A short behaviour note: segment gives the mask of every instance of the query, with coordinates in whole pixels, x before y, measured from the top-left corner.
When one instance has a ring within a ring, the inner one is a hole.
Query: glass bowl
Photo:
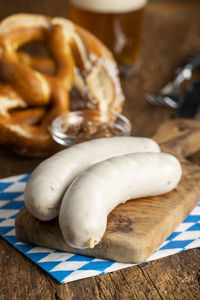
[[[70,146],[82,142],[97,138],[116,136],[126,136],[130,135],[131,131],[131,124],[127,118],[121,114],[117,114],[112,112],[105,116],[108,121],[103,121],[101,116],[98,112],[90,111],[74,111],[60,116],[55,119],[52,123],[51,128],[51,133],[54,140],[58,143],[64,146]]]

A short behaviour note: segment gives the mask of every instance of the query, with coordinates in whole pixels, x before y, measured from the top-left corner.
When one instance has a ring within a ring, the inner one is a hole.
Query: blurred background
[[[142,28],[141,61],[141,65],[139,73],[131,78],[132,84],[122,79],[122,85],[124,89],[126,98],[129,103],[129,107],[124,106],[124,113],[133,123],[136,118],[136,123],[137,129],[136,134],[140,136],[140,130],[143,120],[136,117],[145,111],[146,118],[154,118],[154,123],[150,127],[146,129],[146,135],[152,135],[158,126],[156,120],[160,121],[161,119],[165,120],[174,115],[174,111],[163,109],[163,116],[161,110],[154,109],[153,112],[151,107],[145,103],[144,96],[144,92],[153,93],[157,93],[174,75],[175,70],[182,63],[186,56],[196,49],[200,48],[200,0],[149,0],[148,4],[145,11]],[[43,14],[51,16],[59,16],[68,17],[68,0],[41,0],[37,1],[29,0],[0,0],[1,9],[0,12],[0,20],[12,14],[19,13],[32,13]],[[134,105],[137,101],[141,105]]]
[[[38,13],[47,14],[52,16],[56,16],[58,15],[66,17],[68,13],[68,4],[69,0],[41,0],[37,1],[29,0],[0,0],[1,8],[0,13],[0,17],[1,19],[11,14],[22,12],[31,13]],[[200,5],[200,1],[198,0],[150,0],[148,1],[152,4],[154,2],[159,2],[164,4],[167,10],[167,6],[169,6],[172,4],[176,6],[174,8],[180,4],[185,5],[191,4],[191,2],[196,2],[196,6]]]
[[[142,35],[142,51],[141,55],[142,59],[142,71],[145,65],[145,72],[141,73],[143,85],[143,88],[152,92],[163,85],[171,75],[173,69],[172,66],[177,66],[187,54],[194,49],[200,47],[200,0],[149,0],[148,4],[146,8],[143,22]],[[68,17],[68,4],[69,0],[41,0],[37,1],[29,0],[0,0],[0,20],[12,14],[19,13],[31,13],[44,14],[52,16],[59,16]],[[154,79],[149,79],[149,73],[153,75]],[[152,84],[152,80],[156,80],[156,85]]]

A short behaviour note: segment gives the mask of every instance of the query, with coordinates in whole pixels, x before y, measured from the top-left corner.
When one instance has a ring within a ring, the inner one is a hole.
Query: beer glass
[[[138,65],[139,59],[140,43],[142,19],[143,13],[147,0],[70,0],[69,15],[70,18],[73,22],[78,24],[91,32],[104,42],[112,52],[118,64],[121,74],[126,75],[132,74]]]

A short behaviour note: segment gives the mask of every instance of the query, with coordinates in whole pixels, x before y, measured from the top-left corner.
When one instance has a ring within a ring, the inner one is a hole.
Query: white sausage
[[[157,143],[151,139],[147,138],[131,137],[113,137],[109,138],[102,138],[93,140],[79,144],[64,150],[54,155],[40,164],[33,172],[26,186],[24,195],[26,207],[38,219],[46,221],[55,218],[58,214],[62,197],[64,193],[75,177],[92,165],[108,158],[129,153],[138,152],[159,152],[160,149]]]
[[[64,196],[60,209],[59,218],[59,222],[62,233],[65,240],[70,246],[77,248],[83,248],[88,247],[93,248],[101,239],[105,231],[107,222],[107,216],[118,204],[123,203],[128,200],[143,197],[160,195],[169,192],[177,186],[182,174],[180,163],[174,156],[164,153],[136,153],[110,159],[99,163],[93,166],[76,178],[69,188]]]

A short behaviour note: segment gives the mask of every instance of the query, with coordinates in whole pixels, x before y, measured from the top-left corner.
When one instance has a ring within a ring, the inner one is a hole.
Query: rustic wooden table
[[[93,277],[62,285],[58,284],[47,274],[2,239],[0,239],[0,299],[97,299],[199,299],[200,293],[200,271],[199,267],[200,255],[200,248],[191,250],[155,261],[100,276]],[[122,83],[126,98],[124,113],[131,121],[133,126],[133,134],[137,136],[151,136],[162,122],[174,116],[174,111],[165,108],[153,107],[144,100],[144,91],[157,92],[173,75],[174,70],[189,52],[200,47],[200,1],[190,0],[164,0],[162,1],[151,1],[147,7],[144,22],[142,43],[141,66],[140,72],[131,79],[123,80]],[[17,12],[41,13],[51,15],[67,16],[67,1],[45,0],[36,1],[28,0],[0,0],[1,7],[0,14],[0,19]],[[26,159],[20,158],[0,148],[0,178],[31,171],[41,161],[36,159]],[[200,163],[200,157],[199,153],[190,158],[196,163]]]

